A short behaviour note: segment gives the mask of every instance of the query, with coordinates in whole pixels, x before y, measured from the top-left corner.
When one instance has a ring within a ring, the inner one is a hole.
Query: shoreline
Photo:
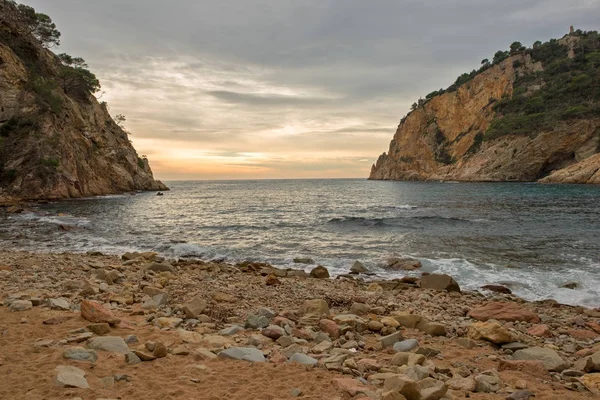
[[[286,272],[263,263],[230,264],[189,260],[168,261],[152,253],[126,254],[124,258],[93,253],[35,253],[0,250],[0,332],[0,348],[0,371],[8,383],[0,386],[1,398],[58,398],[63,396],[117,398],[191,398],[197,393],[206,393],[206,398],[284,398],[341,399],[410,399],[506,399],[528,390],[540,399],[585,399],[600,394],[600,333],[600,311],[546,301],[530,302],[500,293],[487,298],[476,292],[459,291],[452,279],[433,276],[421,285],[438,289],[419,288],[414,278],[397,281],[360,282],[342,277],[334,279],[312,277],[297,271]],[[81,304],[87,301],[95,302],[103,313],[122,320],[97,332],[81,315]],[[56,366],[74,366],[85,372],[89,389],[59,387]],[[122,353],[89,348],[110,337],[126,338],[133,334],[139,341],[127,343]],[[222,358],[239,347],[254,349],[266,363]],[[95,362],[66,360],[67,352],[95,354]],[[166,349],[157,357],[152,351],[160,341]],[[150,360],[128,365],[135,358],[130,353]],[[129,381],[116,379],[127,374]],[[290,357],[303,363],[289,362]]]

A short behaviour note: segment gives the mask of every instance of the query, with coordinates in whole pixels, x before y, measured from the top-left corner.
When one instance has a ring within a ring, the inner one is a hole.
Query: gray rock
[[[493,393],[497,392],[500,388],[500,380],[497,376],[480,374],[475,379],[476,383],[474,391],[478,393]]]
[[[98,356],[96,351],[87,349],[80,347],[75,347],[68,349],[63,352],[63,358],[79,361],[84,361],[93,363],[97,361]]]
[[[129,335],[125,337],[125,343],[130,344],[139,343],[139,339],[134,335]]]
[[[246,329],[259,329],[266,328],[269,324],[269,319],[264,316],[262,316],[251,314],[252,315],[248,315],[245,325]]]
[[[526,390],[520,390],[514,392],[508,396],[507,395],[506,400],[528,400],[532,397],[536,397],[534,393]]]
[[[432,378],[425,378],[417,383],[418,388],[420,397],[414,397],[423,400],[440,400],[445,395],[448,390],[447,385],[443,382],[436,380]]]
[[[555,351],[548,348],[534,347],[532,348],[524,349],[516,351],[513,355],[513,360],[538,360],[542,362],[547,370],[553,372],[560,372],[569,367],[570,363],[566,361]]]
[[[303,393],[302,389],[297,388],[293,388],[292,390],[291,388],[290,395],[293,397],[299,397],[303,395]]]
[[[597,352],[592,355],[588,357],[587,357],[585,366],[584,368],[585,372],[591,373],[592,372],[600,372],[600,352]]]
[[[233,347],[219,352],[218,357],[223,358],[227,358],[252,362],[267,362],[262,352],[255,348],[251,348]]]
[[[315,263],[313,259],[306,257],[297,257],[293,259],[294,263],[301,264],[313,264]]]
[[[404,375],[416,381],[419,381],[426,378],[430,376],[430,372],[429,368],[419,365],[409,366],[404,372]]]
[[[382,344],[383,348],[389,347],[402,340],[402,336],[401,336],[400,332],[395,332],[395,333],[379,338],[379,342]]]
[[[85,372],[78,368],[70,366],[57,366],[56,369],[57,373],[56,382],[58,386],[65,387],[80,388],[85,389],[89,388],[89,384],[85,378]]]
[[[183,306],[183,310],[185,314],[188,319],[194,319],[203,313],[207,306],[207,302],[203,298],[199,297],[196,297],[190,301]]]
[[[397,342],[393,345],[393,348],[395,352],[408,352],[418,347],[419,343],[417,339],[408,339],[403,341]]]
[[[282,350],[282,354],[284,354],[288,359],[292,357],[294,355],[298,353],[304,353],[303,349],[300,345],[296,344],[292,344]]]
[[[256,315],[257,314],[259,316],[263,316],[269,320],[269,321],[273,319],[277,314],[272,310],[268,308],[264,307],[260,307],[257,311]]]
[[[28,300],[15,300],[10,304],[9,309],[12,312],[19,312],[28,310],[32,308],[33,306],[32,302]]]
[[[140,358],[135,354],[133,352],[129,352],[125,354],[125,360],[128,365],[134,365],[142,362]]]
[[[304,365],[313,366],[317,365],[318,362],[319,361],[311,357],[301,353],[297,353],[290,357],[289,362],[296,362]]]
[[[222,329],[218,332],[220,336],[221,335],[226,336],[230,336],[235,334],[243,330],[243,329],[241,326],[237,325],[232,325],[234,326],[227,327],[223,329]]]
[[[67,311],[65,310],[70,310],[70,304],[66,298],[62,297],[58,298],[48,300],[48,304],[51,309],[56,310],[62,310]]]
[[[166,305],[168,302],[168,294],[166,293],[161,293],[152,297],[152,301],[158,306]]]
[[[502,349],[515,351],[525,349],[529,347],[528,345],[522,343],[516,342],[510,342],[512,343],[507,343],[501,346]]]
[[[110,352],[115,352],[125,354],[129,353],[130,351],[127,345],[124,340],[120,337],[108,336],[103,337],[98,337],[90,339],[87,344],[88,348],[96,350],[100,350]]]

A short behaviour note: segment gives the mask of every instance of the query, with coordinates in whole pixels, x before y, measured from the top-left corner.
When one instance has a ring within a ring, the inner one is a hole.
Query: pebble
[[[261,351],[255,348],[233,347],[222,351],[218,353],[218,357],[223,358],[229,358],[238,360],[242,360],[252,362],[266,362],[264,355]]]
[[[96,351],[79,347],[76,347],[65,350],[63,353],[63,358],[79,361],[84,361],[93,363],[97,361],[98,357]]]
[[[295,362],[299,363],[303,365],[314,366],[316,366],[318,362],[319,361],[311,357],[301,353],[297,353],[295,354],[289,358],[289,362]]]
[[[394,343],[393,348],[395,352],[408,352],[418,347],[419,343],[417,339],[409,339]]]
[[[64,387],[79,388],[86,389],[90,387],[85,377],[85,372],[78,368],[71,366],[57,366],[55,370],[57,371],[56,382],[58,386]]]

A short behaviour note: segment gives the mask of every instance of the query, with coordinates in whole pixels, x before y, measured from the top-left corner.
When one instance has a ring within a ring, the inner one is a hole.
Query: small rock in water
[[[350,270],[350,273],[353,274],[360,274],[368,272],[368,271],[364,265],[360,262],[359,261],[355,261]]]
[[[298,257],[293,259],[294,263],[301,264],[313,264],[315,263],[313,259],[306,257]]]

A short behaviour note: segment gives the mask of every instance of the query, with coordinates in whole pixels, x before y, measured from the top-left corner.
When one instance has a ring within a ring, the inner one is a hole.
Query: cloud
[[[112,114],[124,114],[138,152],[148,155],[157,177],[165,179],[182,178],[330,177],[368,177],[370,165],[388,146],[399,121],[416,99],[452,83],[460,74],[478,67],[480,61],[517,40],[525,44],[562,36],[571,24],[583,30],[597,29],[600,0],[380,0],[373,2],[358,0],[222,0],[217,2],[185,0],[105,0],[100,2],[73,0],[30,0],[25,2],[50,15],[63,33],[60,51],[83,57],[100,79]]]

